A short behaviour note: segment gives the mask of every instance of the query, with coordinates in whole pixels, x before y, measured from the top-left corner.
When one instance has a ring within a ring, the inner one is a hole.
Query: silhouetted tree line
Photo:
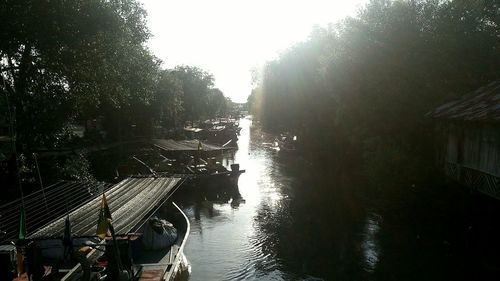
[[[267,129],[277,132],[289,131],[299,136],[305,157],[318,163],[333,162],[346,166],[353,162],[374,183],[390,178],[395,182],[413,183],[425,178],[433,164],[433,130],[432,121],[424,115],[443,101],[464,94],[500,77],[500,3],[494,0],[461,0],[449,1],[427,0],[404,1],[372,0],[354,16],[347,18],[340,23],[314,28],[307,40],[292,47],[281,54],[279,58],[269,62],[255,76],[255,87],[248,100],[252,113],[256,115]]]
[[[146,26],[146,13],[137,0],[86,1],[82,0],[66,1],[2,0],[0,4],[0,109],[0,121],[5,129],[12,119],[18,147],[21,151],[29,151],[42,147],[51,148],[65,145],[71,134],[69,125],[73,123],[83,123],[87,120],[101,119],[110,140],[118,140],[126,137],[133,127],[138,135],[150,135],[154,126],[174,127],[188,120],[219,116],[225,113],[226,99],[221,91],[213,86],[214,79],[212,75],[196,67],[180,66],[173,69],[163,69],[160,61],[145,47],[150,34]]]

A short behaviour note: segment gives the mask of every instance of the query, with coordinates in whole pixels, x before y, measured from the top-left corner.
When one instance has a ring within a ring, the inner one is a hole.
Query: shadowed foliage
[[[500,21],[498,1],[436,1],[432,0],[403,1],[375,0],[370,2],[354,17],[324,28],[315,28],[311,33],[309,39],[286,50],[278,59],[268,62],[260,73],[255,89],[249,99],[252,112],[256,113],[266,128],[276,131],[290,131],[298,135],[304,150],[310,159],[324,161],[337,161],[345,165],[347,160],[357,163],[375,185],[388,178],[392,178],[395,184],[402,182],[413,183],[423,180],[431,172],[433,157],[432,122],[423,115],[444,100],[466,93],[500,77],[499,27]]]

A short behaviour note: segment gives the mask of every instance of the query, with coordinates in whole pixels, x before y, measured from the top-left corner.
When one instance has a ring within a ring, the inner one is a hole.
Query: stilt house
[[[428,114],[428,115],[438,120],[436,126],[438,146],[437,162],[442,166],[449,177],[468,187],[496,198],[500,199],[500,80],[497,80],[456,100],[445,103]]]

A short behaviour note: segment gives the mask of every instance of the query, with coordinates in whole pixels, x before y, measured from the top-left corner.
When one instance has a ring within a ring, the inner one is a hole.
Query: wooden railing
[[[447,176],[472,189],[478,191],[495,198],[500,199],[500,177],[489,172],[455,163],[449,162],[445,162],[445,172]]]

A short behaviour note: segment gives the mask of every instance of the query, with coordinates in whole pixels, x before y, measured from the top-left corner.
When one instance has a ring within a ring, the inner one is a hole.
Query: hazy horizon
[[[215,86],[222,90],[225,95],[236,102],[245,102],[252,89],[250,69],[260,66],[290,46],[307,38],[313,26],[326,24],[340,20],[349,15],[354,15],[358,9],[367,0],[343,1],[316,0],[312,1],[253,1],[237,2],[228,0],[214,1],[167,1],[141,0],[148,14],[147,23],[153,37],[149,40],[148,45],[152,52],[163,61],[165,67],[173,67],[177,65],[194,65],[213,73],[215,80]]]

